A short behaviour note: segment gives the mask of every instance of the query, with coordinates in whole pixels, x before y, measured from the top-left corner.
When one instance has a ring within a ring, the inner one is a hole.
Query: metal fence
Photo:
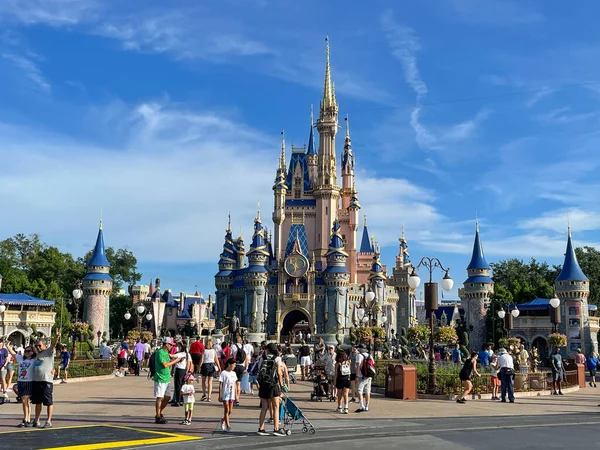
[[[69,363],[68,374],[68,378],[75,378],[108,375],[112,374],[114,370],[114,361],[109,359],[96,359],[94,360],[74,360]],[[57,366],[61,363],[57,359]]]
[[[458,394],[463,391],[462,383],[459,378],[461,366],[453,363],[438,363],[436,374],[438,393],[442,395]],[[521,373],[515,373],[514,388],[515,392],[541,391],[551,389],[551,372],[545,371]],[[483,394],[491,394],[493,390],[493,384],[489,367],[477,368],[481,376],[472,378],[473,387],[472,394],[478,395]],[[417,373],[417,393],[426,393],[428,389],[428,363],[424,361],[412,361]],[[400,360],[376,360],[377,373],[372,382],[373,386],[384,388],[386,384],[388,364],[401,364]],[[564,387],[576,386],[578,382],[577,370],[565,371]]]

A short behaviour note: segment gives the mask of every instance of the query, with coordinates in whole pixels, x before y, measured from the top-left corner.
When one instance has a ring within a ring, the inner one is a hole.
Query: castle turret
[[[585,354],[598,351],[598,346],[596,333],[590,333],[589,313],[588,308],[589,286],[589,280],[580,268],[572,242],[571,230],[569,225],[567,244],[563,266],[555,282],[556,293],[561,302],[561,319],[560,329],[567,337],[567,345],[566,350],[567,354],[574,353],[577,348],[581,348]]]
[[[357,255],[357,283],[362,284],[368,283],[372,260],[374,253],[374,249],[368,228],[366,213],[364,217],[363,231],[360,246]]]
[[[244,273],[244,282],[246,290],[246,301],[244,318],[247,326],[256,333],[264,333],[266,330],[266,285],[268,281],[268,271],[266,267],[269,257],[268,248],[264,229],[260,217],[260,211],[259,211],[254,223],[254,232],[248,256],[249,266]]]
[[[316,126],[319,133],[319,146],[317,162],[317,182],[313,189],[316,202],[316,218],[317,232],[316,255],[323,263],[329,241],[330,234],[338,209],[338,203],[340,195],[340,188],[337,184],[337,175],[335,145],[335,138],[338,127],[338,107],[335,97],[335,90],[331,79],[329,42],[326,38],[326,61],[323,97],[320,104],[320,114]]]
[[[235,242],[235,247],[237,258],[236,269],[242,269],[246,267],[246,255],[244,239],[241,234]]]
[[[357,233],[359,222],[359,211],[361,207],[358,198],[358,194],[353,183],[348,211],[350,232],[348,238],[348,247],[349,257],[347,262],[347,266],[351,274],[350,283],[357,283]]]
[[[351,142],[348,115],[345,119],[346,125],[346,133],[345,137],[344,150],[341,163],[342,183],[341,197],[342,199],[342,209],[348,209],[350,205],[352,195],[354,186],[354,154],[353,154]]]
[[[386,316],[388,315],[387,306],[386,280],[387,278],[384,267],[380,261],[380,254],[378,246],[374,245],[374,253],[373,260],[368,278],[368,289],[374,292],[375,296],[374,301],[376,301],[382,313],[377,316],[377,321],[376,325],[378,326],[382,325],[381,319],[381,315],[385,314]]]
[[[232,235],[231,226],[231,219],[229,215],[228,226],[226,231],[225,240],[218,264],[219,271],[215,276],[217,317],[216,318],[217,328],[220,328],[226,309],[226,303],[228,302],[231,286],[233,282],[233,271],[237,264],[237,257],[236,250]],[[159,287],[157,284],[157,289],[159,292]],[[157,278],[157,283],[160,281]]]
[[[94,327],[94,332],[106,333],[107,337],[110,335],[109,318],[109,307],[110,295],[112,291],[112,279],[109,274],[110,264],[106,256],[104,244],[102,225],[101,219],[94,251],[87,265],[87,273],[83,280],[83,289],[86,300],[86,321]]]
[[[310,126],[308,144],[306,155],[309,173],[310,180],[312,185],[317,184],[317,173],[318,155],[316,146],[314,140],[314,122],[312,105],[311,104],[310,119]]]
[[[407,241],[404,234],[404,225],[402,225],[402,234],[399,240],[399,252],[396,258],[396,263],[392,273],[392,279],[390,283],[395,289],[398,295],[398,301],[396,311],[395,324],[389,326],[397,331],[401,329],[410,327],[416,318],[416,306],[414,300],[414,294],[415,290],[409,287],[408,282],[409,271],[411,264]]]
[[[285,138],[283,130],[281,133],[281,154],[274,185],[273,184],[274,198],[274,208],[272,217],[275,228],[275,257],[278,261],[281,257],[282,249],[282,242],[283,238],[282,233],[282,226],[286,217],[285,212],[285,201],[287,190],[286,180],[285,151]]]
[[[348,313],[348,302],[347,287],[350,280],[350,274],[346,266],[346,261],[349,254],[345,251],[343,239],[340,233],[340,225],[337,220],[333,223],[331,238],[328,250],[326,254],[327,266],[324,272],[324,280],[327,288],[326,299],[323,310],[323,316],[325,320],[326,328],[328,332],[336,332],[347,327]],[[335,316],[335,321],[331,320]]]
[[[483,249],[480,241],[478,223],[476,223],[476,231],[472,256],[471,260],[467,268],[468,278],[463,282],[464,287],[459,290],[459,294],[465,314],[466,326],[468,330],[472,329],[469,340],[470,348],[474,350],[480,350],[485,341],[485,318],[491,295],[494,293],[494,282],[491,278],[491,269],[484,257]]]

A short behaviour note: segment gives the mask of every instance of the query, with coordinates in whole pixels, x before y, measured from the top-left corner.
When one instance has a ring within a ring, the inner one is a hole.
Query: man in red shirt
[[[200,365],[201,357],[203,353],[205,348],[201,341],[199,336],[197,336],[195,342],[192,343],[190,347],[190,353],[194,367],[194,374],[198,374],[200,371]]]

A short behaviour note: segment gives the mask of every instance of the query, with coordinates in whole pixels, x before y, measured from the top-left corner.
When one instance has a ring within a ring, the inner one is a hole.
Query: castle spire
[[[280,166],[280,170],[285,171],[285,137],[284,132],[282,129],[281,136],[281,147]]]
[[[228,222],[227,231],[230,232],[231,230],[231,215],[229,211],[228,216]]]
[[[556,280],[557,281],[587,281],[588,279],[583,272],[578,262],[572,242],[571,230],[569,224],[568,229],[568,238],[564,262],[561,271]]]
[[[334,97],[333,88],[331,80],[330,65],[330,47],[328,37],[326,37],[326,60],[325,71],[324,86],[323,97],[321,105],[321,112],[335,105],[335,101]]]
[[[349,141],[350,139],[349,120],[349,116],[347,113],[345,118],[346,126],[346,136],[345,134],[346,141]]]
[[[361,245],[359,251],[359,252],[364,253],[369,253],[373,252],[373,247],[370,236],[369,235],[367,224],[367,217],[365,213],[364,218],[364,224],[363,233],[361,241]]]
[[[476,221],[476,231],[472,256],[471,260],[466,270],[473,269],[485,269],[489,270],[490,267],[485,259],[479,235],[478,221]]]
[[[310,117],[310,124],[309,139],[308,144],[307,155],[317,155],[317,152],[316,147],[314,141],[314,135],[313,130],[314,126],[313,107],[311,104]]]
[[[109,267],[111,266],[106,256],[103,236],[102,223],[102,219],[100,219],[99,231],[97,237],[95,247],[92,255],[88,263],[88,266]]]

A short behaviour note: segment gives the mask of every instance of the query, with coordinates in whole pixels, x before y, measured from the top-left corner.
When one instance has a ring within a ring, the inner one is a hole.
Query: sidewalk
[[[217,428],[222,412],[222,405],[218,403],[216,388],[211,403],[200,402],[201,386],[197,384],[197,392],[193,426],[184,427],[179,424],[183,416],[183,408],[168,406],[165,415],[170,422],[166,425],[155,425],[153,420],[154,414],[153,383],[144,376],[128,376],[124,378],[113,378],[90,382],[56,385],[54,389],[55,395],[55,410],[53,424],[57,427],[92,424],[104,424],[135,427],[154,430],[200,436],[209,434]],[[356,419],[403,419],[457,417],[514,416],[600,412],[600,389],[586,388],[564,396],[553,396],[518,398],[515,404],[503,403],[484,400],[472,401],[462,405],[444,400],[430,400],[402,401],[375,395],[370,404],[370,411],[366,413],[353,413],[358,404],[350,404],[350,414],[344,415],[335,412],[336,402],[310,402],[312,383],[300,382],[294,385],[289,395],[311,421],[339,421],[339,426],[351,426]],[[259,399],[250,395],[242,395],[241,406],[234,409],[232,420],[254,425],[259,413]],[[0,431],[14,431],[21,417],[21,404],[9,403],[0,406]]]

